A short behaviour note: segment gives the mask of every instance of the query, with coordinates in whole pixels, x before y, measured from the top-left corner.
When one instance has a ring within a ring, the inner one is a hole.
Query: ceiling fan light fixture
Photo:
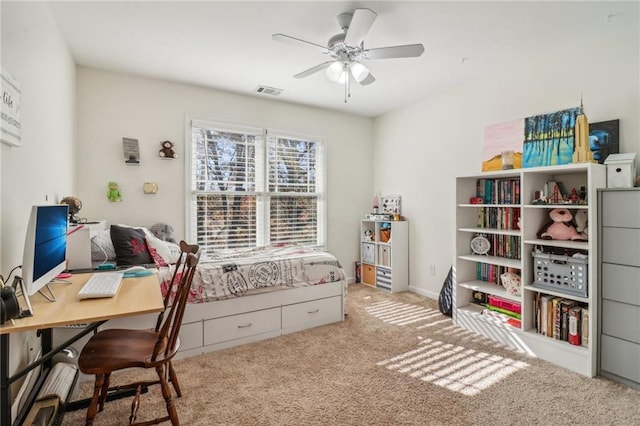
[[[344,63],[339,61],[336,61],[329,66],[326,70],[326,75],[332,82],[340,84],[344,84],[345,80],[345,76]]]
[[[361,83],[369,74],[369,70],[362,63],[355,61],[350,65],[350,69],[353,76],[355,80],[359,83]]]

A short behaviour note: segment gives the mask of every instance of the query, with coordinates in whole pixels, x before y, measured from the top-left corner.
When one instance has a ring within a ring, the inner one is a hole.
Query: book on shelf
[[[581,304],[571,299],[553,296],[537,292],[533,299],[533,320],[535,329],[538,333],[554,339],[566,342],[576,346],[588,346],[588,307]]]
[[[565,341],[569,341],[569,324],[570,310],[575,306],[575,302],[570,300],[563,300],[561,303],[561,335],[560,340]]]
[[[581,344],[581,333],[580,326],[581,312],[582,308],[578,306],[575,306],[570,309],[569,314],[569,321],[568,342],[573,345],[580,346]]]
[[[546,313],[547,315],[546,322],[547,320],[546,332],[546,336],[549,337],[553,337],[554,327],[553,316],[554,312],[553,307],[553,301],[554,297],[552,296],[547,296],[547,309]]]
[[[482,198],[485,204],[520,204],[520,181],[516,178],[511,178],[489,179],[482,178],[476,180],[476,196]]]
[[[557,297],[552,300],[552,305],[553,315],[552,313],[553,321],[553,332],[551,336],[549,336],[558,340],[560,339],[561,317],[561,302],[563,298]]]
[[[583,307],[581,314],[581,345],[585,347],[589,347],[589,308]]]
[[[552,298],[550,295],[540,294],[540,333],[548,337],[548,323],[549,303]]]

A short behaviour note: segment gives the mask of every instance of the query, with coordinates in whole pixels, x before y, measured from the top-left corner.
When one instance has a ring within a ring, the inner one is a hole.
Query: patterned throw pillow
[[[116,255],[116,262],[118,266],[137,265],[152,264],[153,260],[149,252],[145,236],[144,230],[136,228],[124,227],[116,225],[111,225],[110,230],[110,234]]]
[[[100,261],[104,262],[116,259],[116,255],[112,240],[111,242],[110,230],[99,230],[91,239],[91,255],[92,261]]]
[[[157,266],[165,266],[168,264],[172,264],[176,263],[180,255],[180,248],[177,244],[165,241],[158,238],[151,234],[147,233],[146,239],[150,252],[152,252],[154,248],[158,256],[164,260],[165,265],[158,265],[156,261]]]

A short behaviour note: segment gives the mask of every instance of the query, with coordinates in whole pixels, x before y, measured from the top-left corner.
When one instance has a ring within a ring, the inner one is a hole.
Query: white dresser
[[[598,189],[599,205],[598,223],[599,235],[599,250],[600,271],[598,304],[600,321],[598,327],[599,346],[598,357],[598,374],[632,387],[640,388],[640,197],[640,188]]]

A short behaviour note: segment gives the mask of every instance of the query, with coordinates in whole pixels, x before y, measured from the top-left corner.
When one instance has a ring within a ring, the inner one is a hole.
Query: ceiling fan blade
[[[328,61],[323,63],[322,63],[315,66],[299,73],[294,75],[294,78],[303,78],[313,74],[327,68],[333,63],[336,61]]]
[[[328,51],[328,47],[324,46],[314,43],[300,39],[294,37],[279,33],[272,35],[272,40],[279,41],[287,43],[295,44],[299,44],[312,45],[320,48]]]
[[[368,85],[376,81],[375,77],[370,73],[369,73],[366,78],[361,81],[360,84],[364,86],[367,85]]]
[[[421,56],[424,51],[424,48],[422,44],[410,44],[412,45],[407,45],[387,47],[369,49],[362,52],[362,57],[366,59],[375,59],[398,58],[402,58],[417,57]]]
[[[349,46],[359,46],[361,44],[376,18],[378,14],[368,9],[356,9],[354,13],[345,38],[345,43]]]

